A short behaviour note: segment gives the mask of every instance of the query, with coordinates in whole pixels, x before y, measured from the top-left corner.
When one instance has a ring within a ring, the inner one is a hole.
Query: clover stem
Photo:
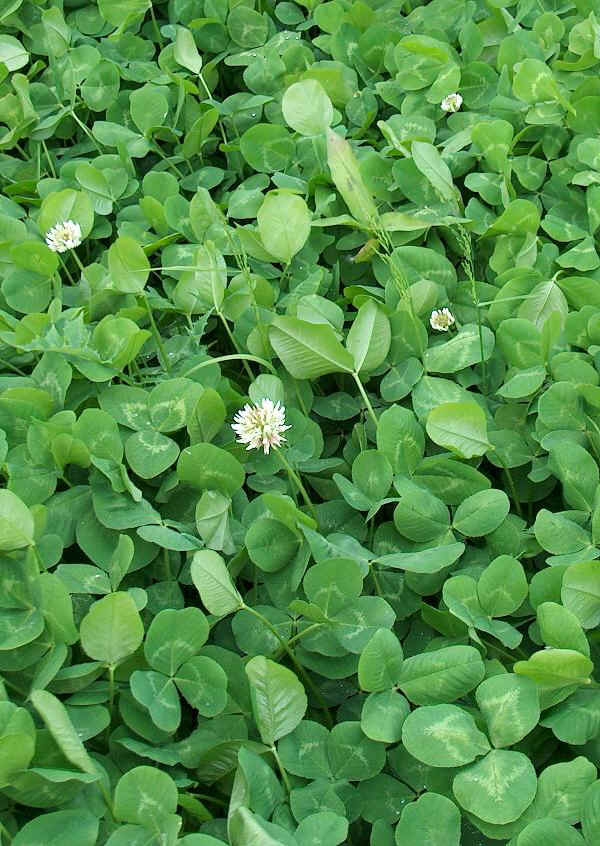
[[[509,486],[515,505],[518,514],[521,518],[523,516],[522,511],[521,503],[517,493],[515,483],[509,468],[504,465],[504,470],[506,474]]]
[[[71,253],[81,273],[81,277],[84,279],[87,284],[89,284],[85,276],[85,269],[79,257],[74,248]]]
[[[114,813],[112,801],[111,796],[100,778],[98,782],[98,786],[107,807],[114,821]]]
[[[286,789],[289,795],[291,790],[291,786],[288,778],[287,773],[281,761],[275,746],[274,743],[271,747],[271,751],[274,757],[280,772]]]
[[[25,699],[27,699],[27,693],[12,681],[6,678],[3,678],[3,684],[7,687],[14,690],[21,696]]]
[[[304,668],[299,662],[287,643],[267,618],[250,606],[243,603],[242,608],[250,613],[262,622],[265,627],[274,635],[279,642],[281,646],[290,659],[298,675],[302,677],[303,681],[313,694],[323,710],[328,726],[333,727],[333,721],[327,705],[321,694],[312,681]]]
[[[75,285],[75,282],[68,268],[61,255],[57,254],[61,267],[64,270],[71,285]]]
[[[508,468],[500,455],[495,448],[490,451],[493,451],[499,460],[506,475],[508,484],[517,512],[520,517],[523,517],[521,502],[519,498],[513,478],[509,468]]]
[[[4,367],[11,370],[21,376],[29,378],[26,373],[15,365],[11,363],[0,357],[0,364]]]
[[[368,545],[370,549],[372,549],[374,540],[375,526],[375,522],[373,517],[370,522],[369,526]]]
[[[0,822],[0,843],[3,836],[4,837],[5,837],[9,843],[12,842],[13,839],[11,835],[1,821]]]
[[[364,388],[359,376],[357,372],[353,372],[352,375],[356,383],[363,400],[367,409],[377,430],[378,421],[373,408]]]
[[[462,225],[458,225],[457,238],[464,251],[464,258],[462,262],[462,266],[471,286],[471,294],[477,315],[478,331],[479,336],[482,376],[482,392],[486,395],[488,390],[487,381],[487,367],[484,358],[484,346],[480,305],[477,290],[475,276],[471,235]]]
[[[109,709],[112,717],[115,695],[115,688],[114,667],[110,665],[108,667],[109,689]]]
[[[313,624],[309,626],[305,629],[295,635],[287,641],[288,645],[291,645],[305,636],[311,633],[325,624],[319,622]],[[600,640],[600,631],[597,636]]]
[[[207,794],[201,793],[194,793],[190,795],[194,798],[203,801],[209,802],[225,808],[229,806],[228,802],[217,797],[211,796]]]
[[[276,372],[272,365],[267,361],[256,356],[245,354],[237,354],[235,355],[227,355],[214,358],[210,358],[196,365],[184,373],[182,377],[188,377],[194,372],[207,366],[211,366],[225,361],[244,360],[253,361],[258,363],[265,367],[274,374],[276,374]]]
[[[274,449],[287,472],[291,480],[297,486],[307,506],[310,510],[317,523],[319,522],[315,508],[298,474],[294,470],[285,457],[282,451],[275,446]]]
[[[378,577],[377,578],[375,567],[371,563],[370,569],[370,573],[373,579],[374,584],[376,592],[378,596],[383,597],[383,593]]]
[[[62,301],[62,283],[60,277],[58,273],[52,273],[52,281],[53,295],[55,300]]]
[[[215,101],[201,71],[198,74],[199,80],[210,102],[214,105]],[[216,122],[218,123],[224,145],[228,145],[228,140],[223,123],[221,119]]]
[[[314,623],[292,637],[287,641],[288,646],[290,646],[305,636],[312,633],[317,629],[323,626],[325,623]],[[273,660],[278,660],[281,656],[283,651],[282,649],[278,649],[276,653],[273,654]]]
[[[73,118],[82,130],[88,137],[91,142],[95,147],[99,155],[103,154],[102,148],[96,140],[88,128],[79,118],[76,113],[74,107],[69,113]]]
[[[480,641],[489,648],[494,650],[502,655],[512,663],[516,663],[515,656],[495,644],[490,642],[482,637],[480,637]],[[520,659],[524,660],[528,660],[529,656],[517,647],[514,651]]]
[[[156,20],[152,2],[149,9],[153,27],[154,32],[161,49],[163,48],[164,44],[160,31],[159,27]]]
[[[49,166],[50,174],[55,180],[56,176],[56,171],[47,147],[44,140],[41,138],[41,144],[44,151],[45,156]]]
[[[487,365],[484,359],[484,346],[482,328],[481,311],[476,301],[476,306],[480,347],[480,351],[482,372],[482,390],[484,394],[488,393]],[[475,291],[475,286],[473,281],[473,291]],[[473,295],[475,298],[475,293]]]
[[[226,319],[222,313],[217,310],[217,313],[223,325],[232,345],[238,354],[242,353],[234,336],[229,327]],[[253,372],[245,359],[243,361],[243,366],[251,382],[253,382],[255,378]]]
[[[148,301],[146,293],[142,291],[142,298],[147,311],[152,332],[157,348],[160,360],[164,370],[168,373],[170,372],[170,367],[167,354],[163,344],[162,339],[155,322],[152,310]]]

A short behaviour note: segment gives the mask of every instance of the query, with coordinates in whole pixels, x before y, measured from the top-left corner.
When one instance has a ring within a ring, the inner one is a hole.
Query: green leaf
[[[544,602],[537,606],[537,620],[542,640],[547,646],[576,650],[589,657],[590,653],[590,646],[583,630],[576,616],[566,608],[555,602]]]
[[[493,745],[497,748],[511,746],[520,741],[536,727],[540,717],[540,710],[536,685],[528,677],[503,673],[486,679],[478,687],[475,693],[477,704],[486,721],[488,733]]]
[[[596,736],[600,729],[600,692],[581,687],[565,700],[548,711],[541,723],[544,727],[550,728],[558,740],[571,745],[583,745]]]
[[[273,746],[276,741],[293,731],[304,716],[307,706],[307,701],[303,686],[292,671],[262,656],[251,658],[245,669],[249,680],[253,713],[261,738],[266,745]]]
[[[571,507],[588,511],[592,511],[595,491],[600,481],[600,472],[595,461],[587,450],[577,444],[568,442],[553,443],[550,449],[549,467],[554,474],[562,483],[564,498]]]
[[[48,846],[60,846],[66,842],[77,842],[78,846],[96,846],[99,828],[99,821],[96,816],[84,810],[61,810],[52,813],[42,814],[25,824],[11,841],[16,846],[37,846],[42,843]]]
[[[502,174],[504,172],[514,133],[513,126],[506,120],[481,121],[472,127],[472,140],[481,150],[487,163],[492,170]]]
[[[501,617],[511,614],[519,608],[527,596],[528,590],[527,578],[522,566],[518,560],[508,555],[501,555],[494,559],[485,569],[481,575],[477,584],[477,591],[479,600],[486,613],[493,617]]]
[[[131,118],[138,129],[145,135],[149,134],[150,130],[163,124],[168,111],[169,104],[166,98],[159,89],[150,85],[145,85],[132,92],[129,96]]]
[[[389,351],[391,340],[391,329],[389,319],[381,308],[372,300],[368,300],[360,308],[348,333],[346,346],[353,358],[355,372],[368,373],[378,368],[384,361]]]
[[[495,342],[494,336],[491,330],[484,326],[481,330],[481,339],[477,326],[471,324],[462,327],[456,335],[448,341],[429,348],[424,353],[424,363],[426,370],[430,373],[453,373],[473,365],[489,359],[493,353]]]
[[[174,681],[163,674],[152,671],[141,671],[137,670],[132,673],[130,680],[131,692],[136,700],[147,710],[154,725],[163,732],[172,733],[176,731],[181,721],[181,709],[179,697]]]
[[[247,807],[239,807],[229,821],[229,836],[232,846],[296,846],[296,842],[289,833],[278,825],[270,823],[255,815]]]
[[[411,712],[405,721],[402,730],[402,742],[409,753],[427,765],[437,767],[459,767],[472,762],[476,758],[486,753],[491,748],[487,739],[478,729],[472,717],[458,706],[441,704],[432,706],[421,707]]]
[[[139,293],[143,291],[150,272],[150,264],[143,250],[135,240],[128,236],[121,236],[113,242],[108,252],[108,265],[113,287],[122,293]]]
[[[394,405],[382,413],[378,420],[377,435],[377,448],[387,457],[396,473],[411,475],[419,464],[423,456],[425,448],[425,439],[423,431],[412,411],[402,407]]]
[[[383,745],[366,737],[361,730],[359,722],[347,721],[336,724],[330,734],[327,746],[327,751],[333,778],[354,781],[363,781],[373,777],[381,771],[385,763],[386,757]]]
[[[380,596],[361,596],[351,605],[347,606],[339,611],[332,620],[334,624],[333,633],[337,641],[346,649],[352,653],[360,654],[370,638],[379,627],[391,628],[395,620],[395,613],[390,605]]]
[[[224,616],[240,608],[243,604],[241,596],[233,584],[230,574],[222,557],[215,552],[208,550],[202,550],[194,554],[191,567],[191,574],[193,582],[200,595],[202,601],[209,612],[217,616]]]
[[[166,815],[176,813],[178,794],[176,785],[170,776],[154,767],[140,766],[129,770],[119,780],[115,788],[114,801],[114,813],[116,818],[124,822],[141,824],[149,828],[154,827],[160,827],[161,821]]]
[[[250,526],[246,534],[245,541],[248,554],[253,563],[265,572],[275,572],[285,567],[293,561],[301,546],[301,537],[279,521],[265,517],[261,517]]]
[[[0,550],[8,551],[29,546],[34,543],[34,523],[32,515],[29,509],[18,496],[11,491],[3,488],[0,492]]]
[[[361,713],[361,728],[365,735],[373,740],[386,743],[396,743],[402,738],[402,726],[410,712],[410,705],[403,696],[392,689],[370,694],[365,701]]]
[[[193,487],[208,490],[215,490],[230,496],[238,491],[243,485],[245,474],[242,464],[232,455],[225,450],[210,443],[197,443],[181,451],[177,464],[177,474],[179,479]]]
[[[401,535],[417,543],[426,543],[435,541],[450,529],[450,515],[447,507],[441,500],[419,485],[404,478],[398,478],[395,483],[395,487],[401,495],[401,499],[394,511],[394,524]]]
[[[540,219],[540,213],[536,205],[529,200],[521,199],[516,199],[509,203],[505,210],[485,232],[484,237],[503,235],[525,235],[526,233],[535,234],[538,230]]]
[[[287,265],[302,248],[310,235],[311,227],[311,215],[305,200],[290,191],[278,190],[268,192],[257,214],[258,229],[262,242],[266,250],[279,261]]]
[[[451,172],[438,151],[431,143],[415,140],[412,144],[413,161],[416,167],[425,177],[442,200],[456,202],[456,193]]]
[[[330,326],[313,324],[293,317],[276,317],[269,327],[269,339],[276,353],[289,373],[296,379],[315,379],[325,374],[337,372],[352,372],[353,360],[350,354],[344,349]]]
[[[382,691],[390,689],[397,683],[401,675],[403,656],[402,648],[396,636],[388,629],[380,628],[373,635],[362,651],[360,657],[358,667],[358,678],[361,689],[368,691]]]
[[[174,680],[178,688],[189,704],[205,717],[214,717],[224,709],[227,703],[227,676],[225,672],[217,662],[206,656],[195,656],[179,667],[175,675]]]
[[[259,12],[244,6],[237,6],[232,9],[227,18],[227,25],[229,33],[233,41],[239,46],[248,48],[257,47],[263,44],[266,40],[268,32],[268,24],[265,16]]]
[[[121,30],[135,21],[140,21],[148,9],[149,5],[149,0],[124,0],[124,2],[118,3],[113,0],[101,0],[99,10],[103,18],[109,23]]]
[[[45,196],[41,205],[38,220],[38,226],[42,235],[45,236],[50,229],[57,224],[70,220],[80,225],[82,238],[86,238],[91,231],[94,221],[94,213],[90,199],[86,192],[79,192],[72,189],[66,189],[60,191],[52,192]]]
[[[41,717],[65,758],[84,772],[97,776],[98,772],[94,763],[88,754],[75,729],[64,705],[50,692],[43,690],[34,690],[30,697],[32,704]]]
[[[600,624],[600,562],[589,561],[574,564],[569,567],[563,577],[561,597],[563,603],[577,618],[584,629],[593,629]]]
[[[335,131],[327,129],[327,158],[332,180],[354,218],[360,223],[370,228],[377,224],[377,207],[361,175],[358,163],[350,144]]]
[[[515,69],[515,73],[513,81],[513,89],[516,97],[528,103],[538,103],[542,101],[557,99],[558,93],[558,88],[551,71],[545,63],[535,58],[524,58]]]
[[[483,678],[485,671],[480,654],[475,648],[468,646],[449,646],[429,652],[416,655],[405,659],[402,668],[402,672],[398,685],[408,699],[417,705],[429,705],[442,704],[460,699],[476,687]]]
[[[302,720],[294,731],[281,740],[278,747],[281,760],[286,770],[298,776],[308,779],[328,778],[331,774],[327,752],[327,744],[329,736],[328,730],[322,724],[309,720]]]
[[[321,811],[304,818],[300,823],[294,835],[299,846],[320,846],[321,843],[326,842],[332,846],[337,846],[345,842],[348,832],[348,822],[346,818],[329,811]]]
[[[177,63],[189,70],[195,74],[199,74],[202,68],[202,59],[199,53],[192,34],[189,30],[182,26],[178,26],[176,32],[176,36],[174,52],[174,56]]]
[[[212,241],[208,240],[202,246],[198,247],[195,253],[195,261],[191,270],[183,272],[172,294],[174,303],[180,308],[189,314],[201,314],[213,308],[218,310],[222,307],[227,281],[227,272],[224,257]]]
[[[130,467],[137,475],[144,479],[149,479],[159,475],[171,466],[177,459],[179,455],[179,447],[172,439],[158,432],[144,431],[133,433],[125,443],[125,456]]]
[[[256,171],[260,173],[271,173],[275,171],[285,171],[292,158],[295,146],[292,138],[285,127],[276,124],[258,123],[246,130],[240,139],[240,150],[247,163]]]
[[[114,668],[137,650],[143,641],[144,629],[136,605],[129,593],[119,592],[108,595],[95,602],[81,622],[80,633],[82,647],[88,656],[94,660],[100,661],[110,667]]]
[[[596,781],[588,787],[584,795],[583,801],[582,820],[582,830],[587,843],[593,843],[596,838],[600,835],[600,781]]]
[[[485,415],[481,408],[473,402],[447,402],[439,405],[431,411],[427,419],[426,428],[428,436],[437,444],[456,453],[461,458],[470,458],[483,455],[491,446],[487,438],[487,429]]]
[[[399,846],[459,846],[461,834],[460,814],[455,804],[447,797],[431,792],[427,792],[405,807],[395,831],[395,843]]]
[[[509,511],[510,505],[508,497],[502,490],[490,489],[478,492],[469,497],[459,506],[454,515],[453,528],[465,535],[471,537],[481,537],[489,534],[497,528],[503,522]]]
[[[181,665],[198,653],[208,638],[209,628],[205,615],[199,608],[190,607],[185,609],[163,609],[154,618],[147,631],[144,646],[144,653],[147,661],[154,670],[173,676]]]
[[[532,821],[519,835],[517,841],[517,846],[584,846],[584,840],[578,832],[565,822],[550,818]]]
[[[535,797],[537,786],[537,779],[534,767],[528,758],[520,752],[501,750],[492,750],[481,760],[462,769],[453,779],[453,793],[460,805],[467,811],[487,822],[495,824],[504,824],[516,820],[529,806]]]
[[[547,707],[561,701],[579,686],[589,683],[589,676],[593,669],[593,664],[590,659],[578,652],[566,649],[548,648],[542,651],[534,652],[528,660],[516,662],[513,668],[514,672],[528,677],[537,683],[540,694],[542,707]]]
[[[307,79],[291,85],[284,93],[282,103],[282,110],[286,123],[297,132],[305,136],[312,136],[326,131],[333,121],[333,106],[326,92],[317,80]]]
[[[11,702],[5,701],[0,703],[0,784],[4,787],[10,786],[16,772],[27,769],[34,755],[35,750],[36,730],[30,714],[23,708],[19,708]]]
[[[434,574],[450,566],[461,556],[465,549],[465,545],[461,543],[451,543],[414,553],[393,553],[382,556],[377,560],[382,566],[405,570],[409,572],[424,574]]]

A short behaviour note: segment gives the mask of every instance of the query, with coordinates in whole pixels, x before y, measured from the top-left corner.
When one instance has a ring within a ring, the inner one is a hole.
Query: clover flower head
[[[52,251],[62,253],[75,248],[81,244],[82,240],[81,228],[79,224],[71,220],[66,220],[53,226],[46,234],[45,239],[48,246]]]
[[[453,113],[458,111],[463,103],[463,99],[461,95],[457,92],[445,96],[441,103],[441,108],[444,112],[448,112]]]
[[[235,416],[232,428],[236,434],[238,442],[246,445],[247,450],[263,448],[265,454],[269,454],[270,448],[279,446],[286,440],[282,433],[292,427],[285,425],[285,407],[278,402],[274,403],[269,398],[263,398],[261,402],[255,406],[247,404]]]
[[[448,308],[445,307],[441,309],[433,311],[430,318],[430,324],[432,328],[441,331],[447,331],[455,322],[454,316]]]

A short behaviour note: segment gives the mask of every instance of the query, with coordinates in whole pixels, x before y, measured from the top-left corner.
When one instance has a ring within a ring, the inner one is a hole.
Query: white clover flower
[[[236,413],[232,427],[237,436],[237,441],[247,445],[246,450],[264,448],[264,454],[268,454],[271,447],[278,447],[286,440],[281,434],[292,427],[285,425],[285,407],[278,402],[274,403],[270,399],[264,398],[259,405],[253,407],[247,403],[242,410]]]
[[[82,240],[81,228],[79,224],[71,220],[67,220],[57,224],[46,233],[45,239],[48,246],[52,251],[62,253],[75,248],[81,244]]]
[[[445,112],[451,112],[449,113],[457,112],[460,108],[463,102],[462,96],[457,92],[445,96],[441,103],[441,109]]]
[[[430,324],[432,328],[441,331],[447,331],[455,322],[454,316],[448,308],[445,307],[441,309],[433,311],[430,318]]]

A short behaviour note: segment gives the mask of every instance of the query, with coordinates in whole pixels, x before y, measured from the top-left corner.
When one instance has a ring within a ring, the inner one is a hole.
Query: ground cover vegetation
[[[600,657],[600,256],[600,20],[594,0],[436,0],[423,4],[396,1],[144,0],[0,0],[0,539],[0,842],[5,846],[219,846],[490,846],[597,846],[600,841],[600,688],[593,671]]]

